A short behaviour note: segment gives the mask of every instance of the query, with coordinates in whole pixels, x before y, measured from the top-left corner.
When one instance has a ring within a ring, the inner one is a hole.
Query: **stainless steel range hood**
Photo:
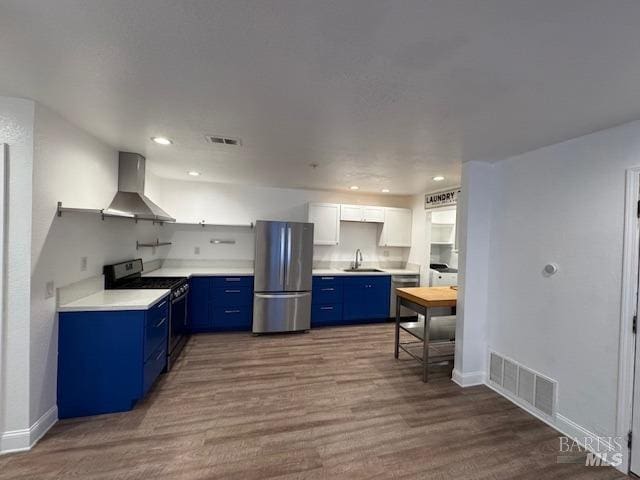
[[[125,216],[145,220],[152,220],[160,222],[175,222],[175,218],[172,217],[148,198],[144,194],[145,181],[146,159],[141,154],[126,152],[119,152],[118,191],[108,208],[103,211],[103,215]]]

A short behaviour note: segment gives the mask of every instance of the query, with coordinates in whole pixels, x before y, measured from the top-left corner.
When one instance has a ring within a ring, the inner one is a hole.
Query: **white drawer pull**
[[[321,277],[322,280],[332,280],[336,277]]]
[[[163,317],[160,321],[160,322],[155,325],[155,328],[157,328],[163,325],[167,319],[167,317]]]
[[[334,288],[322,288],[324,289],[320,289],[323,291],[334,291]]]
[[[333,310],[333,307],[331,306],[326,306],[324,307],[320,307],[321,310]]]
[[[226,292],[224,293],[240,293],[241,291],[242,290],[234,289],[228,289],[224,291]]]
[[[225,310],[225,314],[240,313],[240,310]]]

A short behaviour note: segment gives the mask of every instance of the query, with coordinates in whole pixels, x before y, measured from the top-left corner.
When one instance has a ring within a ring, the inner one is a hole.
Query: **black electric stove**
[[[187,311],[189,286],[187,277],[178,277],[142,276],[143,266],[141,258],[115,264],[104,266],[105,284],[105,289],[166,289],[171,290],[170,296],[171,304],[169,317],[167,371],[173,366],[188,339]]]

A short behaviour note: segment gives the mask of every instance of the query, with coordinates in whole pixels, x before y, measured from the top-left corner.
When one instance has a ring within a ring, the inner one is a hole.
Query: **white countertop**
[[[251,268],[209,267],[189,267],[185,268],[162,268],[152,271],[144,273],[143,276],[174,277],[209,276],[230,276],[253,275],[255,271]],[[392,269],[380,268],[381,272],[346,272],[340,269],[314,269],[312,275],[343,276],[354,276],[371,275],[375,276],[396,275],[417,275],[420,271],[407,269]]]
[[[253,268],[214,267],[188,267],[186,268],[162,268],[148,272],[143,273],[143,276],[166,277],[180,277],[203,276],[231,276],[254,275],[254,271]]]
[[[146,310],[170,293],[170,289],[137,289],[115,290],[103,290],[98,292],[58,307],[58,312],[91,311],[114,311],[137,310]]]
[[[420,271],[404,269],[396,269],[378,268],[379,272],[348,272],[341,269],[314,269],[312,273],[318,276],[376,276],[399,275],[418,275]]]

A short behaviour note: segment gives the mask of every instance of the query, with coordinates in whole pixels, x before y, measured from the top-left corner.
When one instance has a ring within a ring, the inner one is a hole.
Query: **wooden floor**
[[[393,359],[393,328],[392,324],[319,329],[307,334],[259,337],[242,334],[199,335],[192,337],[177,366],[160,380],[148,398],[131,412],[58,422],[31,452],[0,456],[0,479],[146,479],[385,479],[503,479],[526,478],[536,479],[621,478],[620,474],[611,468],[557,463],[558,439],[556,432],[485,387],[461,388],[450,381],[447,367],[434,368],[429,385],[420,382],[420,366],[406,355],[399,360]]]

